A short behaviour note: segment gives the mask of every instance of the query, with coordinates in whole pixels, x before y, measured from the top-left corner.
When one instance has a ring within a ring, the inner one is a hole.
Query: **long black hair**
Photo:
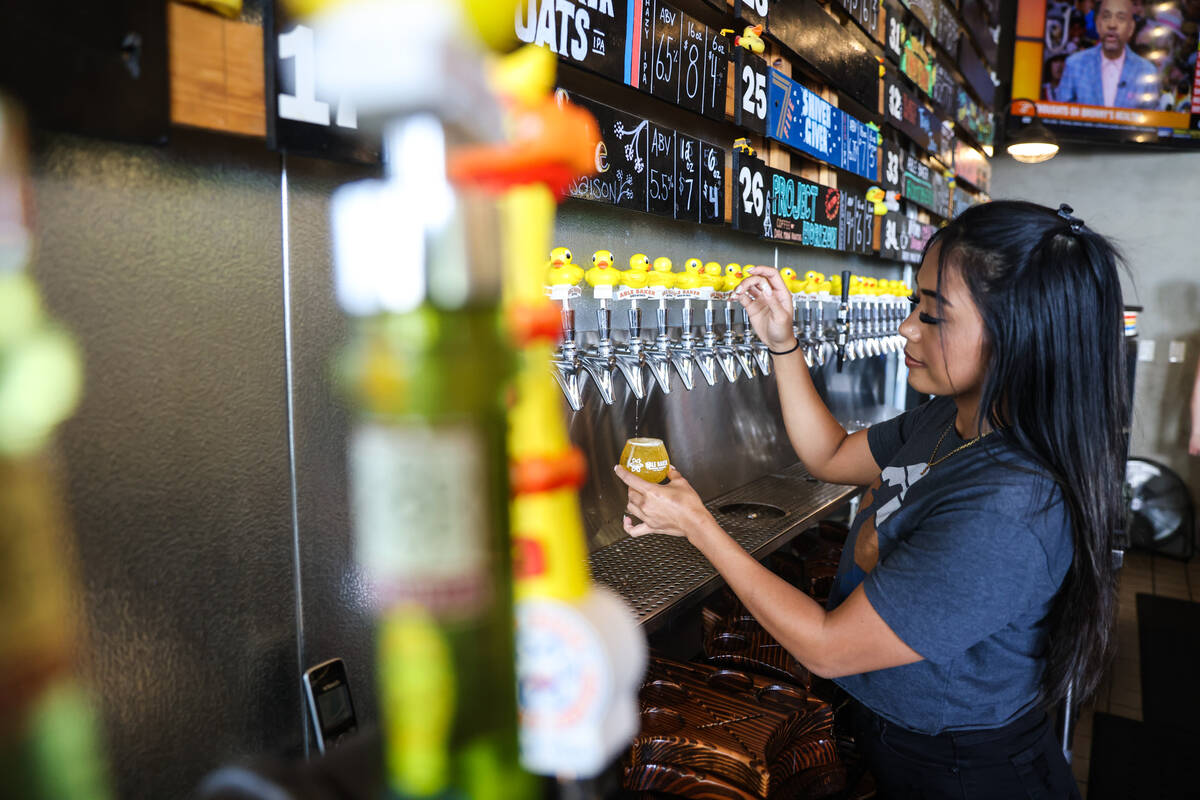
[[[998,201],[971,207],[933,235],[926,250],[940,242],[938,270],[939,296],[945,268],[959,269],[982,319],[988,348],[988,366],[981,391],[979,425],[988,424],[1055,481],[1070,511],[1074,549],[1073,562],[1048,614],[1047,662],[1042,682],[1043,700],[1049,704],[1064,698],[1072,684],[1077,701],[1094,691],[1111,656],[1116,608],[1116,572],[1112,552],[1113,534],[1123,525],[1123,489],[1129,416],[1122,294],[1118,276],[1119,252],[1106,238],[1090,230],[1064,206],[1057,211],[1028,202]]]

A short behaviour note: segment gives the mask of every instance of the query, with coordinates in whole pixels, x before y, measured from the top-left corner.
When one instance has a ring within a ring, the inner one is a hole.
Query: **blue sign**
[[[767,135],[815,158],[873,181],[878,180],[878,141],[876,131],[777,70],[771,68],[769,84],[769,109]]]

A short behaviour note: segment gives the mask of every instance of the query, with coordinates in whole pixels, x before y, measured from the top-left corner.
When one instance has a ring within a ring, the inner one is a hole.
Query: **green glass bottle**
[[[334,199],[334,219],[339,298],[354,320],[352,340],[340,363],[341,378],[357,415],[349,448],[350,498],[358,560],[372,583],[378,611],[378,676],[389,797],[399,798],[469,798],[473,800],[517,800],[538,795],[536,782],[518,763],[504,394],[513,364],[498,315],[500,266],[490,223],[492,200],[453,190],[445,179],[444,131],[433,117],[415,117],[394,124],[389,134],[389,178],[345,187]],[[395,222],[384,229],[365,225],[382,214]],[[379,256],[375,266],[356,259],[355,252]],[[353,236],[349,252],[338,243]]]

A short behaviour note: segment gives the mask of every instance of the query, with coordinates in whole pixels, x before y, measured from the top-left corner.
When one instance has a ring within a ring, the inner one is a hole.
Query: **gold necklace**
[[[973,445],[992,432],[982,434],[966,442],[943,456],[939,459],[936,457],[942,443],[954,424],[953,419],[939,438],[921,475],[927,473],[931,467],[947,459],[957,453]]]

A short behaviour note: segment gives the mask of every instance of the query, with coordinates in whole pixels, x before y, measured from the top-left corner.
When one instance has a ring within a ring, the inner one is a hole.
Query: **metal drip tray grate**
[[[721,582],[718,573],[699,552],[683,538],[653,535],[636,538],[626,538],[593,552],[589,560],[594,578],[619,594],[634,610],[639,623],[649,631],[666,622],[670,611],[710,592]],[[758,558],[762,558],[784,544],[804,527],[856,493],[857,487],[823,483],[814,480],[799,463],[780,472],[768,475],[710,501],[707,505],[723,528],[745,549]],[[756,507],[770,507],[768,513],[753,513]]]

